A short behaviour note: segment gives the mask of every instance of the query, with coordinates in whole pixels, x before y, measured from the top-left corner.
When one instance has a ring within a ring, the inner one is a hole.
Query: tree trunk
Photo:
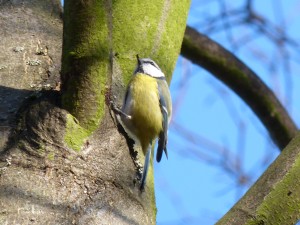
[[[125,138],[119,132],[105,104],[105,94],[115,96],[120,104],[127,83],[135,67],[135,55],[138,54],[142,57],[150,57],[156,60],[170,80],[180,48],[183,36],[189,3],[185,1],[153,1],[149,2],[107,1],[92,0],[84,1],[65,1],[62,70],[62,97],[60,93],[60,82],[59,75],[61,50],[62,24],[59,0],[34,0],[18,1],[0,1],[1,42],[0,47],[2,52],[0,70],[1,80],[1,132],[6,135],[1,137],[0,172],[0,224],[154,224],[156,213],[153,178],[153,170],[150,171],[148,185],[142,194],[134,183],[137,169],[132,159],[139,149],[129,149]]]

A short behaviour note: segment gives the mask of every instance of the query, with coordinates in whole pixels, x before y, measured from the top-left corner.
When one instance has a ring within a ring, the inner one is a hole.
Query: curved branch
[[[265,126],[274,142],[278,147],[282,150],[296,134],[297,130],[296,126],[282,105],[273,93],[253,71],[231,53],[215,42],[206,36],[199,33],[192,28],[187,26],[181,50],[181,54],[188,59],[204,68],[210,72],[217,78],[222,81],[228,86],[247,103]]]

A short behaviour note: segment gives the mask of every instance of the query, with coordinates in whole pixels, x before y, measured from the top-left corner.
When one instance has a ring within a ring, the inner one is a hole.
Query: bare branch
[[[199,33],[191,27],[187,27],[182,45],[181,54],[192,62],[201,66],[212,73],[214,76],[222,81],[232,89],[238,95],[245,101],[256,114],[265,126],[276,145],[282,150],[296,134],[297,130],[296,126],[282,105],[273,93],[261,80],[257,75],[242,62],[232,54],[221,46],[206,36]]]

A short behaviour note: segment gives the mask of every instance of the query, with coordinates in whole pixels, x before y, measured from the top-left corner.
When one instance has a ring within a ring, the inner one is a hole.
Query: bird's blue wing
[[[163,152],[165,152],[167,158],[168,158],[167,147],[166,149],[167,141],[167,137],[168,123],[168,119],[169,113],[167,107],[166,100],[161,90],[159,90],[160,96],[159,95],[160,99],[159,101],[160,103],[160,107],[162,115],[162,130],[159,135],[158,145],[156,158],[157,162],[160,162]]]

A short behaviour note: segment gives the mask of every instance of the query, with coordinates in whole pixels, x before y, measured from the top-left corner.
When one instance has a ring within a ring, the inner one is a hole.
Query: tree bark
[[[7,141],[11,128],[16,125],[15,116],[22,102],[36,90],[47,89],[54,89],[58,84],[60,79],[59,74],[61,64],[60,60],[61,56],[61,39],[62,31],[61,14],[62,12],[59,0],[47,1],[14,1],[4,0],[0,2],[0,38],[0,97],[0,149],[2,149]]]
[[[0,47],[7,56],[0,70],[2,85],[0,91],[6,95],[3,113],[9,120],[1,120],[5,126],[6,139],[1,138],[0,171],[0,224],[155,224],[156,210],[154,193],[153,172],[151,167],[146,192],[140,192],[138,185],[134,185],[137,169],[132,159],[139,149],[128,148],[132,143],[121,134],[122,129],[115,124],[105,104],[105,93],[117,97],[116,101],[120,103],[127,83],[135,67],[135,55],[138,54],[142,57],[150,57],[157,61],[169,79],[175,65],[183,37],[189,1],[176,2],[166,1],[147,2],[109,1],[90,0],[86,1],[65,1],[66,6],[64,18],[62,82],[62,97],[60,91],[60,81],[59,77],[61,48],[62,24],[59,0],[0,1],[3,43]],[[7,98],[16,98],[15,103],[8,102]],[[5,110],[8,105],[14,106],[13,110]],[[7,84],[5,78],[10,76],[11,80]]]

